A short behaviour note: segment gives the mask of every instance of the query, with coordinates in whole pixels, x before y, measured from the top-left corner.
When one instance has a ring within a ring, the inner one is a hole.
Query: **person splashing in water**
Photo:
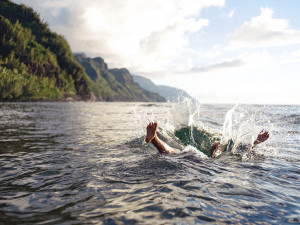
[[[148,143],[152,143],[157,149],[161,154],[178,154],[180,151],[177,149],[171,147],[167,144],[158,138],[157,133],[156,135],[157,127],[157,123],[152,123],[151,121],[147,127],[146,132],[147,130],[145,141]],[[209,155],[213,158],[217,157],[219,155],[227,149],[227,145],[224,145],[218,142],[214,143],[211,149],[211,154]],[[257,137],[252,146],[245,146],[249,149],[254,148],[256,145],[261,143],[265,141],[269,138],[269,133],[266,131],[262,131]]]

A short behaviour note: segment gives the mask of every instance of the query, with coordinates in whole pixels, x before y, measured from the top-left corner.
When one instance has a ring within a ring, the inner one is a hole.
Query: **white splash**
[[[223,127],[222,137],[220,143],[225,145],[226,144],[227,144],[230,139],[233,139],[233,125],[232,127],[233,121],[233,115],[238,105],[236,105],[231,109],[227,111],[224,122]]]

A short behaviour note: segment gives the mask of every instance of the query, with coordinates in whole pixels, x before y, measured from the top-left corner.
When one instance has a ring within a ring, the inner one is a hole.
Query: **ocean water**
[[[187,100],[177,103],[86,103],[82,102],[64,103],[0,103],[0,224],[209,224],[300,224],[300,106],[218,105],[205,105]],[[192,146],[185,146],[173,133],[184,127],[191,129],[204,130],[225,143],[232,138],[236,147],[240,142],[251,145],[261,130],[266,129],[271,135],[267,141],[248,151],[242,151],[235,147],[230,152],[226,152],[215,159],[210,159]],[[159,136],[172,147],[182,150],[178,155],[160,155],[152,145],[144,142],[145,129],[149,121],[157,121],[159,125]]]

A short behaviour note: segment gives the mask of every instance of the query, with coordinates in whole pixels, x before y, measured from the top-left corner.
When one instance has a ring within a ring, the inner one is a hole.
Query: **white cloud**
[[[294,30],[289,27],[289,21],[285,19],[277,19],[273,18],[273,10],[269,8],[261,8],[261,15],[254,17],[248,22],[246,22],[233,33],[229,46],[232,49],[246,47],[256,48],[261,47],[272,47],[288,45],[300,43],[300,30]]]
[[[214,64],[206,66],[195,67],[191,69],[191,72],[196,73],[205,72],[209,72],[217,70],[222,70],[230,68],[235,68],[243,66],[245,64],[242,60],[238,59],[236,60],[225,60],[221,62]]]
[[[233,11],[232,9],[228,15],[229,18],[232,18],[234,16],[235,10],[234,8]]]
[[[23,2],[33,7],[49,22],[51,28],[57,32],[63,34],[69,42],[74,52],[85,52],[89,55],[94,56],[102,56],[111,66],[126,67],[134,71],[145,71],[150,72],[155,71],[168,70],[172,66],[172,62],[182,55],[187,49],[189,45],[189,36],[210,23],[208,19],[199,18],[199,14],[204,7],[218,6],[222,7],[225,3],[225,0],[203,0],[199,1],[189,0],[171,0],[167,1],[155,0],[150,1],[146,0],[129,0],[125,1],[121,0],[89,0],[85,1],[75,0],[46,0],[42,1],[32,0],[15,0],[15,2]]]
[[[245,52],[241,53],[239,57],[241,61],[245,62],[245,65],[249,67],[261,67],[272,66],[270,65],[274,64],[274,60],[271,54],[266,50],[259,50],[261,51],[249,52]]]
[[[274,65],[275,61],[269,51],[265,50],[258,50],[256,51],[244,51],[234,58],[226,58],[212,64],[196,66],[191,67],[188,72],[189,73],[205,73],[219,71],[227,71],[230,69],[232,72],[234,69],[251,68],[256,68],[260,67],[261,68]],[[182,71],[178,70],[179,73],[187,73],[187,69]]]
[[[300,61],[300,49],[297,49],[297,50],[290,52],[287,53],[282,55],[281,60],[284,63],[299,63]]]

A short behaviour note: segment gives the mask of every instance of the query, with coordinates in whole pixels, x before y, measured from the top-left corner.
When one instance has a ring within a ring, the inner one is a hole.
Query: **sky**
[[[84,53],[90,57],[102,57],[107,63],[110,68],[127,68],[131,73],[149,78],[155,83],[167,85],[183,89],[203,103],[238,103],[261,104],[300,104],[300,16],[299,12],[300,1],[294,0],[150,0],[14,0],[15,3],[22,3],[31,7],[37,11],[43,20],[47,21],[51,29],[65,37],[74,53]]]

